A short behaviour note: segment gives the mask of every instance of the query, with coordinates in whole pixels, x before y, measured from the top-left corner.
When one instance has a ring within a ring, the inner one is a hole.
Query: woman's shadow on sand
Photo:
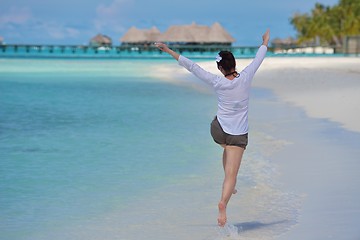
[[[238,229],[238,233],[244,232],[247,231],[255,230],[268,227],[279,224],[282,224],[287,222],[290,220],[282,220],[280,221],[276,221],[268,223],[258,222],[260,221],[255,221],[239,223],[234,224],[234,226]]]

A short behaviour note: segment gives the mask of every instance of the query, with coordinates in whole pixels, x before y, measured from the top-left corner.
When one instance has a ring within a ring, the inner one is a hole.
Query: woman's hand
[[[176,52],[175,52],[169,48],[166,44],[160,42],[158,43],[154,43],[154,45],[162,51],[167,53],[171,55],[175,60],[178,60],[180,55],[181,54],[179,54]]]
[[[270,31],[268,28],[267,30],[263,35],[262,37],[263,41],[262,45],[268,46],[268,44],[270,37]]]
[[[166,52],[168,53],[170,49],[168,47],[165,43],[157,42],[153,44],[155,45],[155,46],[162,51]]]

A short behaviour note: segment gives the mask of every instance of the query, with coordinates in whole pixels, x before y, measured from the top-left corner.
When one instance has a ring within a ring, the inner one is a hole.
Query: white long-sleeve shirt
[[[178,60],[179,65],[182,66],[192,73],[197,77],[213,87],[218,99],[218,103],[217,118],[224,131],[225,132],[232,135],[240,135],[248,133],[248,110],[250,86],[255,73],[260,66],[267,52],[267,47],[263,44],[258,50],[255,57],[252,62],[239,73],[240,74],[231,81],[223,76],[219,76],[212,73],[208,72],[192,61],[181,55]]]

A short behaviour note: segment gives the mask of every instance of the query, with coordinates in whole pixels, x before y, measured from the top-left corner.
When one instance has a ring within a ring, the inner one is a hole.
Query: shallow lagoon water
[[[217,212],[216,207],[222,183],[221,149],[210,139],[209,124],[216,111],[216,98],[208,91],[200,91],[191,84],[180,85],[154,78],[150,73],[156,64],[174,64],[164,60],[123,60],[3,59],[0,69],[1,133],[0,138],[1,158],[0,191],[1,231],[5,239],[217,239],[228,238],[229,233],[235,239],[272,239],[286,232],[298,222],[304,197],[300,192],[284,190],[278,178],[280,173],[272,156],[293,142],[285,137],[278,138],[273,123],[288,117],[282,114],[291,112],[292,116],[306,117],[302,112],[281,103],[267,90],[254,88],[252,92],[250,125],[251,124],[250,144],[244,158],[238,179],[238,193],[231,201],[229,207],[229,227],[221,230],[216,227]]]

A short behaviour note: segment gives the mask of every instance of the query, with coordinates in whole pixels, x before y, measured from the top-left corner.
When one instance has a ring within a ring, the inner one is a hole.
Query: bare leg
[[[225,149],[226,145],[220,145],[224,148],[223,155],[223,159],[222,157],[223,164],[223,168],[225,172],[226,158],[226,153]]]
[[[224,148],[222,162],[223,160],[223,167],[225,173],[226,158],[226,153],[225,149],[226,145],[220,145]],[[237,189],[235,187],[237,186],[234,186],[233,194],[236,194],[237,193]]]
[[[224,226],[227,220],[226,215],[226,207],[234,190],[236,184],[236,180],[238,172],[244,151],[244,149],[236,146],[226,146],[224,150],[223,158],[225,175],[223,186],[221,199],[218,205],[219,211],[218,222],[219,226]]]

